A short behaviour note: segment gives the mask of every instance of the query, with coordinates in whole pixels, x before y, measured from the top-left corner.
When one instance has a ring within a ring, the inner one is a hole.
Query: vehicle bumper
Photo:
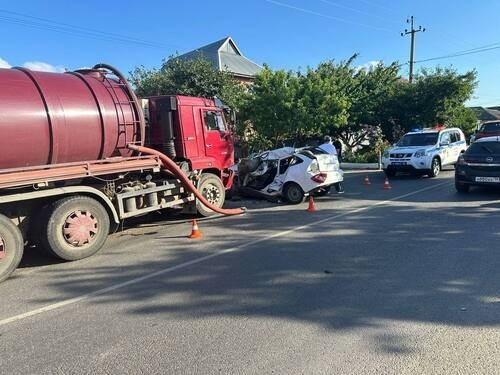
[[[343,181],[343,173],[342,169],[337,171],[333,171],[325,172],[323,173],[327,173],[327,177],[325,181],[321,183],[313,182],[315,181],[311,180],[307,184],[307,186],[302,186],[303,189],[305,193],[310,193],[318,190],[321,188],[335,184]]]
[[[465,172],[459,169],[460,170],[456,170],[455,177],[455,182],[460,185],[490,186],[500,187],[500,173],[487,172],[475,173]]]
[[[425,157],[419,158],[396,159],[390,158],[382,158],[382,169],[386,170],[395,171],[408,172],[423,171],[431,169],[431,164],[432,158],[425,156]]]

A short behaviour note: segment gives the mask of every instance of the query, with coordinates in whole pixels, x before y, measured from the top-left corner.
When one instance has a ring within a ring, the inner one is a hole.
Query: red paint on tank
[[[131,151],[126,147],[128,143],[143,144],[143,119],[142,112],[135,96],[121,75],[115,70],[111,70],[119,78],[110,78],[107,70],[85,70],[63,73],[36,72],[21,68],[0,69],[0,149],[2,153],[0,160],[0,169],[102,159],[114,156],[131,156]]]

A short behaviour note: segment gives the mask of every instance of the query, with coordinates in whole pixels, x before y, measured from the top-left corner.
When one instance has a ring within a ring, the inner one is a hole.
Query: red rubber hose
[[[129,144],[128,148],[132,150],[137,151],[143,154],[152,155],[159,157],[166,172],[172,174],[181,181],[184,186],[190,191],[207,207],[215,212],[225,215],[236,215],[244,213],[245,210],[243,208],[231,209],[223,209],[215,206],[209,203],[205,198],[196,188],[189,179],[177,165],[169,157],[158,151],[147,147]]]

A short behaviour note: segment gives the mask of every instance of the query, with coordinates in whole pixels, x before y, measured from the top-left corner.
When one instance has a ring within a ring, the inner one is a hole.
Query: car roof
[[[442,132],[446,130],[457,130],[462,131],[458,128],[454,127],[447,128],[449,127],[441,126],[436,126],[438,127],[431,128],[415,129],[405,134],[429,134],[438,133]]]

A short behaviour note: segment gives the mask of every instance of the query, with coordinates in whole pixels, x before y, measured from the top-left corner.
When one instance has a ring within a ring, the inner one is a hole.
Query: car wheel
[[[20,263],[24,249],[24,244],[22,235],[19,229],[10,219],[3,215],[0,215],[0,282],[8,278]]]
[[[289,183],[284,187],[283,194],[284,197],[287,202],[293,204],[298,204],[302,202],[304,198],[304,193],[302,189],[297,183],[292,182],[290,183]]]
[[[388,169],[384,170],[385,173],[387,177],[394,177],[396,174],[396,172],[392,170],[386,170]]]
[[[225,199],[225,188],[222,182],[219,177],[210,173],[206,173],[201,175],[198,185],[198,190],[210,204],[220,208],[223,206]],[[198,200],[196,200],[196,206],[198,213],[202,216],[206,217],[211,216],[216,213],[210,209]]]
[[[431,164],[431,168],[428,174],[429,177],[434,177],[438,176],[441,170],[441,165],[439,159],[435,157],[434,159],[433,157]]]
[[[468,193],[470,189],[470,185],[466,184],[461,184],[456,181],[455,182],[455,187],[457,191],[457,192],[462,193]]]

